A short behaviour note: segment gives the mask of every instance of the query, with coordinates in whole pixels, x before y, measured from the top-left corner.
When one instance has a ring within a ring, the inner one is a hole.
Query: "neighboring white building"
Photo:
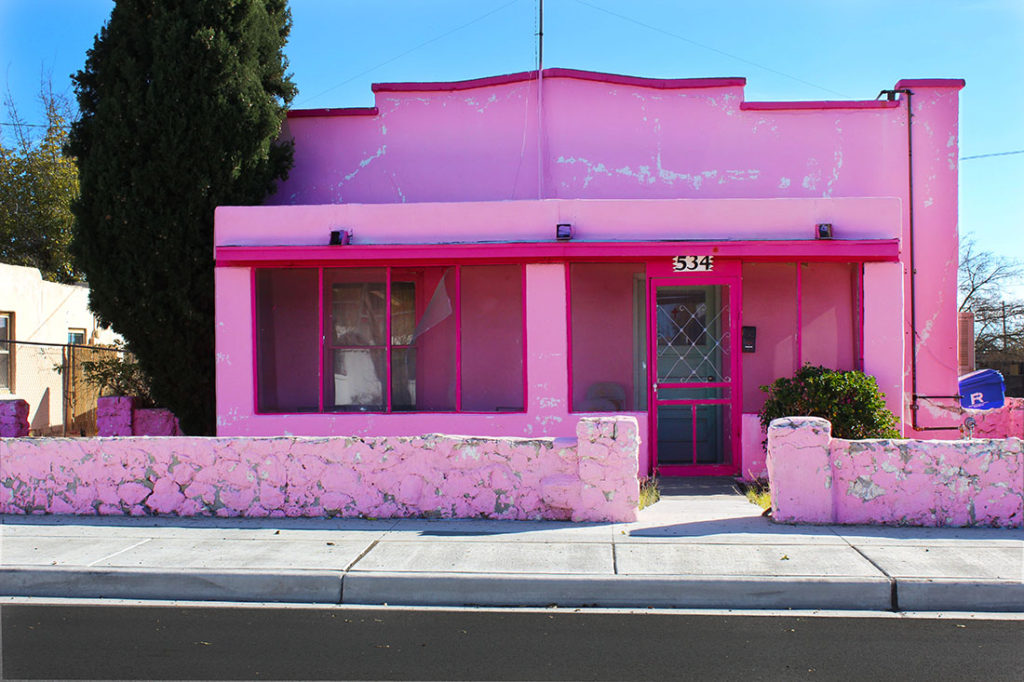
[[[65,407],[65,379],[57,369],[64,360],[64,344],[88,345],[111,344],[121,339],[119,335],[99,325],[88,305],[89,289],[83,285],[69,285],[44,281],[38,269],[0,263],[0,399],[20,398],[26,400],[30,407],[29,421],[33,434],[63,432]],[[19,343],[1,343],[14,340]]]

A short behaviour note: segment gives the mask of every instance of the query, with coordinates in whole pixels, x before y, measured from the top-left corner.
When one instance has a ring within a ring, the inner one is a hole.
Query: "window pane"
[[[450,411],[455,409],[456,375],[455,367],[456,347],[456,329],[454,312],[455,270],[451,267],[425,267],[421,268],[393,268],[391,274],[392,410]]]
[[[258,409],[262,412],[296,412],[317,411],[319,406],[318,377],[318,324],[317,271],[313,269],[257,269],[256,274],[257,378]]]
[[[335,349],[331,355],[332,370],[330,374],[332,402],[330,408],[336,411],[381,411],[385,409],[383,390],[385,382],[385,349]]]
[[[645,312],[645,270],[642,264],[603,263],[599,264],[572,264],[570,273],[571,328],[572,348],[573,410],[591,412],[633,411],[646,409],[647,381],[647,352]]]
[[[466,266],[461,268],[462,410],[467,411],[494,412],[503,411],[520,411],[524,409],[522,268],[518,265],[496,265],[492,266]]]
[[[328,339],[332,347],[350,347],[383,346],[385,342],[385,278],[386,272],[384,268],[347,268],[343,269],[328,269],[324,271],[325,301],[325,314],[327,318]]]
[[[12,345],[3,342],[11,339],[11,313],[2,313],[0,316],[0,389],[9,390],[12,384],[11,369],[11,355]]]

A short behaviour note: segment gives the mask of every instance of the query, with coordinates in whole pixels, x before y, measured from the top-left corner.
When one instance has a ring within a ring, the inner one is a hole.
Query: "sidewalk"
[[[1017,529],[942,529],[777,525],[760,516],[760,511],[721,482],[697,479],[681,485],[669,481],[669,492],[631,524],[585,524],[472,520],[211,519],[0,516],[0,596],[19,596],[410,605],[570,606],[931,611],[1024,611],[1024,531]]]

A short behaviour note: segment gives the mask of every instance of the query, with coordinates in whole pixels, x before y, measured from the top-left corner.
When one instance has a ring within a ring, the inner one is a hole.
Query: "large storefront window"
[[[285,412],[520,411],[524,410],[522,267],[504,266],[451,266],[352,268],[259,269],[256,276],[258,406],[261,412]],[[316,342],[322,322],[322,347]]]
[[[601,263],[577,263],[570,266],[572,410],[578,412],[642,411],[647,409],[647,343],[645,315],[645,268],[643,264]]]

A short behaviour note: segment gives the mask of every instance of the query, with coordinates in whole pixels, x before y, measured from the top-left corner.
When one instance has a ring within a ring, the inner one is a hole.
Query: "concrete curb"
[[[1024,580],[983,580],[904,578],[896,580],[899,606],[900,610],[913,611],[964,611],[987,612],[1024,612]]]
[[[891,606],[891,585],[887,578],[752,577],[748,576],[569,576],[547,575],[364,572],[356,570],[346,574],[343,580],[342,602],[346,604],[429,606],[588,606],[646,608],[785,609],[889,610]]]
[[[206,601],[273,601],[303,603],[339,603],[341,596],[341,573],[333,571],[284,571],[220,570],[196,569],[188,570],[142,569],[4,567],[0,571],[0,593],[6,596],[183,600]]]

